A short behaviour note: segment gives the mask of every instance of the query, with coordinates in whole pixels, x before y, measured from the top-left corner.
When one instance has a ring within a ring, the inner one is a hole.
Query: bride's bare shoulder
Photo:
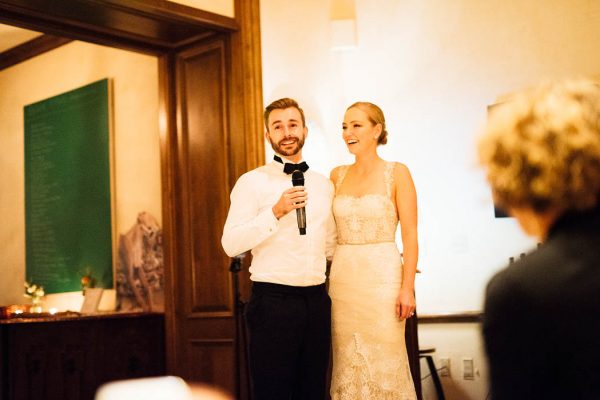
[[[345,165],[340,165],[333,168],[330,173],[330,180],[335,184],[339,178],[341,172],[343,168],[348,167]]]

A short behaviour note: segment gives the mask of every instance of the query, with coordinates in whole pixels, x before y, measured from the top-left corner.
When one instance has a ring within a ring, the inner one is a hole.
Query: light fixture
[[[331,50],[346,50],[356,48],[357,44],[356,21],[356,11],[355,0],[333,0],[331,4]]]

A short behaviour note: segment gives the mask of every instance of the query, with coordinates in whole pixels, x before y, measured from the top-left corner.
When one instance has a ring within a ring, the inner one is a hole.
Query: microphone
[[[296,209],[297,218],[297,222],[300,235],[306,235],[306,216],[305,207],[300,208]],[[304,181],[305,183],[303,172],[299,170],[295,170],[292,174],[292,182],[293,186],[304,186]]]

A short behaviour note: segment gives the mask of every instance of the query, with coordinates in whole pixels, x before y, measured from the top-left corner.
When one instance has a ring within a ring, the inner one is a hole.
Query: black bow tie
[[[299,170],[303,172],[307,171],[309,167],[307,163],[305,162],[304,161],[298,164],[290,163],[283,163],[283,161],[279,156],[275,155],[274,160],[285,165],[283,170],[285,174],[292,174],[294,170]]]

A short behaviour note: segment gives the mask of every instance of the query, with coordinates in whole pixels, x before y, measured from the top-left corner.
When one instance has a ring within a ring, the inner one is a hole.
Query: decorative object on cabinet
[[[119,258],[117,270],[117,311],[149,311],[160,312],[164,310],[164,268],[162,242],[162,232],[156,219],[149,212],[140,212],[136,222],[127,233],[119,237]]]

